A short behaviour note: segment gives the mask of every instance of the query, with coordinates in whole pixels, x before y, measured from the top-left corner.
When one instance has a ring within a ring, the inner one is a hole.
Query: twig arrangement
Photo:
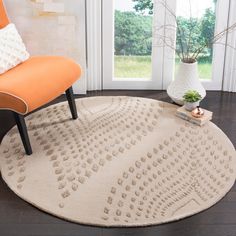
[[[174,20],[175,24],[166,24],[163,26],[156,29],[156,37],[160,37],[158,41],[162,41],[162,44],[174,50],[182,62],[188,63],[192,63],[196,62],[201,54],[206,48],[211,48],[214,44],[218,44],[228,46],[235,49],[236,48],[232,47],[225,42],[221,42],[221,39],[227,34],[235,30],[236,28],[236,22],[222,31],[218,33],[216,33],[213,37],[208,40],[204,42],[199,42],[199,45],[194,45],[195,49],[192,51],[193,41],[193,34],[195,29],[196,31],[196,26],[193,19],[192,15],[192,11],[191,0],[189,0],[190,12],[190,16],[189,20],[190,26],[188,34],[180,23],[178,18],[175,13],[171,8],[166,2],[165,0],[157,0],[167,11],[167,12]],[[176,32],[176,39],[172,39],[174,38],[169,36],[164,36],[158,33],[158,31],[163,29],[164,27],[165,31],[172,31]],[[176,47],[177,44],[180,47]]]

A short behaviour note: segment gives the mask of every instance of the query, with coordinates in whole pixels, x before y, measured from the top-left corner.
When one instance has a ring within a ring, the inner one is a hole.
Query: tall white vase
[[[170,98],[176,103],[180,105],[184,105],[183,97],[186,92],[190,90],[194,90],[198,92],[202,97],[203,99],[206,95],[206,91],[200,81],[198,71],[198,64],[197,62],[193,63],[185,63],[181,62],[178,69],[175,80],[170,84],[167,90],[167,92]]]

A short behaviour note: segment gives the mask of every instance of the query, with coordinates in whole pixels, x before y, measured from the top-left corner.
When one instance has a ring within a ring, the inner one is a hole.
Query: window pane
[[[150,80],[152,72],[151,56],[152,52],[152,5],[146,6],[145,9],[137,9],[137,1],[129,0],[115,0],[115,53],[114,57],[115,63],[115,79],[119,79],[123,78],[130,79],[145,79]]]
[[[184,35],[187,40],[183,40],[184,50],[189,50],[189,53],[192,54],[197,53],[199,48],[205,44],[209,43],[214,35],[215,27],[215,10],[216,0],[177,0],[177,19],[182,31],[183,39]],[[198,64],[199,74],[200,78],[210,80],[212,75],[212,69],[213,49],[212,45],[210,45],[199,53],[198,60],[199,66]],[[181,52],[181,47],[180,42],[178,39],[181,36],[177,36],[177,46]],[[176,58],[176,66],[178,67],[179,62],[179,58]]]

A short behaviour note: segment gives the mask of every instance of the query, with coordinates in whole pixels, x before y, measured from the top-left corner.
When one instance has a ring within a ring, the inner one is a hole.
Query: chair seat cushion
[[[81,72],[81,67],[71,60],[63,57],[55,56],[38,56],[36,57],[32,57],[23,63],[5,73],[0,76],[0,109],[11,110],[21,114],[26,114],[53,100],[60,95],[71,86],[76,80],[80,78]]]

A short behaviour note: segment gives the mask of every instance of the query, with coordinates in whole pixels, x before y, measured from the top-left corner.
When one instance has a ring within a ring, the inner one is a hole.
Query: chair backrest
[[[9,24],[9,20],[7,16],[3,2],[3,0],[0,0],[0,29],[3,28],[8,24]]]

